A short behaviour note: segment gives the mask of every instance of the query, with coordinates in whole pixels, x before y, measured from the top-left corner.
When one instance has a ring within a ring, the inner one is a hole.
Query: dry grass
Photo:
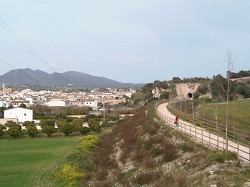
[[[201,174],[208,166],[210,163],[215,165],[214,158],[213,162],[208,162],[206,158],[209,158],[210,150],[193,142],[183,135],[179,134],[174,130],[162,125],[151,117],[145,114],[145,108],[137,112],[134,116],[117,123],[117,125],[110,134],[105,135],[95,151],[93,155],[93,170],[88,176],[83,186],[111,186],[115,184],[118,186],[153,186],[157,187],[166,186],[182,186],[187,187],[192,186],[198,182],[202,185],[203,177],[210,177]],[[168,169],[164,166],[168,165]],[[221,184],[221,180],[217,182]]]

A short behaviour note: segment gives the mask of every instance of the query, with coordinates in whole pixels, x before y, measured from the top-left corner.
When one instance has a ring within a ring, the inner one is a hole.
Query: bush
[[[221,152],[214,152],[209,155],[208,156],[208,162],[213,162],[211,163],[215,162],[224,163],[226,159],[227,160],[236,160],[237,158],[237,157],[236,153],[229,152],[223,151]]]
[[[42,120],[41,120],[39,124],[41,127],[46,126],[50,126],[54,127],[55,125],[55,121],[54,120],[44,119]]]
[[[7,128],[5,126],[0,124],[0,135],[1,137],[4,133],[4,131],[3,130]]]
[[[81,127],[79,128],[79,132],[83,135],[88,134],[86,133],[90,132],[90,128],[85,126],[86,127]]]
[[[64,182],[63,186],[79,186],[78,181],[84,177],[85,177],[85,171],[90,169],[91,167],[91,159],[92,155],[90,155],[91,151],[91,150],[96,144],[99,139],[100,138],[94,135],[88,135],[84,137],[83,137],[76,148],[67,155],[66,160],[66,164],[61,168],[56,171],[55,176],[59,179]]]
[[[176,159],[178,156],[178,150],[176,146],[172,143],[168,141],[167,140],[164,144],[164,145],[162,149],[163,158],[165,162],[169,162]]]
[[[101,127],[99,124],[90,124],[90,129],[95,132],[100,133]]]
[[[59,127],[60,131],[66,136],[68,136],[73,132],[74,128],[73,124],[70,123],[66,123],[60,126]]]
[[[90,169],[91,165],[90,167],[90,161],[89,161],[91,157],[90,156],[90,155],[85,153],[84,151],[77,149],[72,151],[67,155],[66,160],[66,162],[71,164],[75,164],[80,170],[86,170]]]
[[[155,166],[155,162],[153,158],[149,156],[145,156],[147,157],[144,157],[142,161],[142,165],[147,168],[153,168]]]
[[[94,135],[88,135],[84,137],[82,141],[78,144],[77,148],[84,151],[86,153],[90,153],[90,149],[94,148],[96,144],[99,139],[100,138]]]
[[[15,122],[11,121],[7,121],[9,122],[5,123],[5,126],[8,127],[12,127],[17,125],[20,126]]]
[[[21,131],[21,126],[16,124],[16,125],[9,127],[8,131],[7,129],[7,134],[12,137],[15,138],[16,138],[20,135]]]
[[[57,175],[55,176],[61,179],[67,183],[69,183],[75,180],[78,180],[84,177],[84,173],[78,171],[76,166],[72,166],[72,165],[67,164],[65,165],[61,168],[61,169],[57,171],[55,175]]]
[[[25,121],[22,125],[23,126],[27,126],[25,127],[30,126],[34,126],[34,123],[29,121]]]
[[[33,126],[30,125],[26,127],[27,134],[31,137],[35,137],[38,133],[38,132],[37,128],[33,125]]]
[[[53,134],[57,132],[57,129],[53,126],[43,126],[42,128],[42,132],[46,134],[47,134],[48,138],[49,137]]]
[[[150,173],[142,173],[136,176],[133,182],[141,186],[148,184],[149,184],[153,181],[154,181],[159,178],[160,178],[161,173],[157,172],[152,172]]]
[[[186,143],[182,143],[180,146],[180,149],[184,152],[190,152],[194,151],[194,146],[189,144],[185,142]]]

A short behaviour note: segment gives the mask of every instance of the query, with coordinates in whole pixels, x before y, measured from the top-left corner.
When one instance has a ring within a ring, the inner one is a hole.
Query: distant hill
[[[26,69],[20,69],[12,70],[0,76],[0,82],[4,82],[8,85],[12,85],[14,86],[31,84],[45,86],[62,86],[71,85],[76,87],[95,88],[100,88],[109,87],[116,88],[139,87],[143,86],[143,84],[122,83],[117,81],[102,77],[94,76],[87,74],[79,72],[74,71],[70,71],[63,73],[54,73],[50,74],[40,70],[33,70],[28,68]]]

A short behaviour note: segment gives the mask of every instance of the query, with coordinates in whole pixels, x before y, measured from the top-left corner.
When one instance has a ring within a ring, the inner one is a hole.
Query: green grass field
[[[80,140],[81,136],[76,136],[72,137],[64,137],[42,138],[30,138],[8,139],[0,139],[0,187],[13,187],[26,186],[30,187],[39,186],[54,186],[53,181],[53,172],[60,163],[63,162],[66,155],[69,150],[73,148],[77,143]]]
[[[235,125],[237,128],[237,126],[247,130],[250,130],[250,100],[241,100],[243,101],[231,102],[229,104],[229,110],[228,114],[229,122],[230,125]],[[227,106],[226,103],[214,103],[210,104],[203,104],[199,107],[198,112],[201,117],[204,117],[210,119],[215,120],[215,116],[216,104],[218,108],[218,116],[219,120],[223,123],[225,123],[226,115],[226,110]]]

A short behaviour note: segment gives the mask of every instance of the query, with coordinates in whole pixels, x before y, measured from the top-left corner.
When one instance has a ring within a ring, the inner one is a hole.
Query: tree
[[[55,121],[53,120],[44,119],[40,121],[39,124],[41,127],[46,126],[53,126],[54,128],[55,124]]]
[[[165,91],[161,93],[160,98],[163,99],[167,99],[165,100],[169,99],[169,97],[170,93],[167,91]]]
[[[74,127],[74,131],[80,131],[78,130],[82,127],[84,120],[81,118],[74,118],[72,122],[72,123]]]
[[[15,125],[14,125],[8,128],[10,129],[7,130],[7,134],[12,137],[15,138],[16,138],[20,135],[21,131],[21,126],[17,124]]]
[[[58,120],[57,123],[57,125],[59,129],[62,133],[64,133],[65,136],[68,136],[73,132],[74,128],[73,124],[69,122],[68,122],[65,120]]]
[[[13,107],[14,106],[10,104],[8,107],[8,109],[12,109]]]
[[[174,83],[180,83],[181,82],[181,78],[177,77],[173,77],[172,80]]]
[[[26,105],[22,103],[22,105],[21,103],[19,107],[22,108],[26,108],[27,106]]]
[[[34,126],[34,123],[30,121],[25,121],[22,125],[22,126],[26,126],[26,130],[28,126]]]
[[[6,121],[8,122],[4,124],[6,125],[4,126],[9,127],[17,126],[17,124],[20,128],[20,124],[19,126],[16,122],[10,121]]]
[[[36,105],[32,106],[32,107],[34,115],[34,118],[39,119],[43,117],[53,116],[52,115],[51,107],[50,109],[48,106],[40,105]]]
[[[219,75],[214,76],[212,80],[211,85],[210,87],[212,92],[212,96],[217,98],[221,100],[225,100],[226,98],[224,89],[225,91],[226,87],[226,80],[222,75],[218,74]]]
[[[227,139],[226,144],[227,144],[226,148],[226,151],[228,151],[228,121],[229,105],[229,101],[232,89],[232,84],[230,84],[231,74],[233,68],[234,62],[235,64],[235,59],[234,59],[232,54],[231,51],[228,50],[227,53],[227,81],[226,98],[227,103],[226,118],[226,141]]]
[[[208,93],[209,92],[209,88],[208,85],[202,84],[200,85],[199,85],[197,89],[193,95],[193,98],[198,99],[199,97],[200,96]]]
[[[46,134],[47,134],[48,138],[49,137],[53,134],[57,132],[57,129],[53,126],[43,126],[42,128],[42,132]]]
[[[3,130],[7,128],[3,125],[1,123],[0,126],[0,135],[1,137],[4,133],[4,131]]]
[[[31,137],[35,137],[38,133],[38,131],[36,127],[34,126],[36,125],[30,125],[26,127],[27,134]]]
[[[91,130],[95,132],[100,133],[101,127],[99,124],[93,123],[95,124],[89,124]]]
[[[6,110],[6,107],[0,107],[0,118],[4,118],[4,110]]]
[[[81,127],[79,128],[79,132],[83,135],[88,134],[86,133],[90,132],[90,128],[85,126],[86,127]]]

